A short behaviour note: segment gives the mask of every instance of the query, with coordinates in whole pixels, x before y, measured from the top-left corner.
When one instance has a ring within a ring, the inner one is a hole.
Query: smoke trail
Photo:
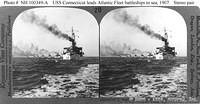
[[[116,10],[113,15],[114,20],[121,23],[125,24],[129,26],[138,28],[139,29],[149,36],[153,38],[154,38],[164,41],[164,42],[167,41],[164,37],[159,34],[154,32],[154,31],[150,29],[150,26],[146,25],[140,25],[142,24],[138,23],[138,20],[139,22],[138,17],[133,17],[127,13],[127,11],[120,10]]]
[[[100,51],[100,55],[103,56],[119,56],[125,54],[125,50],[127,50],[131,47],[125,44],[125,43],[122,45],[118,43],[117,45],[115,42],[111,42],[108,44],[103,43],[105,44],[101,44],[100,48],[101,50]]]
[[[132,49],[131,46],[125,43],[122,44],[114,42],[110,42],[109,44],[103,43],[101,44],[100,49],[100,56],[119,56],[123,55],[132,56],[136,56],[134,55],[140,56],[144,54],[151,53],[149,52],[141,51],[141,50],[134,48],[136,49]]]
[[[45,56],[52,55],[56,56],[53,54],[57,53],[53,51],[49,51],[45,49],[39,49],[38,46],[37,46],[32,43],[31,44],[27,44],[22,47],[16,46],[18,45],[13,45],[13,49],[12,54],[14,57],[21,56],[19,57],[24,56],[22,57],[26,56],[25,57],[33,56],[37,57],[35,56]]]
[[[59,38],[67,39],[68,40],[72,42],[73,41],[75,40],[69,36],[68,35],[63,33],[58,29],[57,25],[53,24],[54,25],[50,25],[46,22],[46,18],[40,18],[37,14],[36,16],[35,12],[31,11],[32,12],[26,12],[23,16],[22,18],[24,21],[32,23],[42,27],[50,32]]]

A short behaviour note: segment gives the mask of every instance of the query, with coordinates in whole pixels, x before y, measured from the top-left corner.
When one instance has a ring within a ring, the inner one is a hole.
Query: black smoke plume
[[[42,27],[50,32],[59,38],[61,38],[71,41],[71,42],[75,40],[67,34],[61,32],[58,28],[56,24],[50,25],[46,22],[46,18],[42,18],[35,14],[35,12],[31,11],[32,12],[27,12],[23,15],[23,19],[24,21],[32,23]]]
[[[113,15],[114,20],[120,23],[122,23],[129,26],[138,28],[139,29],[149,36],[153,38],[155,38],[159,40],[161,40],[165,42],[167,41],[166,38],[165,38],[159,34],[154,32],[154,31],[150,29],[150,26],[146,25],[142,25],[137,21],[139,21],[138,17],[133,17],[127,13],[127,11],[120,10],[116,10]]]

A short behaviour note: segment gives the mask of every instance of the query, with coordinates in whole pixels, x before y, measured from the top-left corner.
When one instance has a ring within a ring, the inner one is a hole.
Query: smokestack
[[[135,27],[142,31],[147,35],[153,38],[155,38],[162,41],[166,42],[168,40],[166,39],[162,36],[160,34],[156,33],[152,30],[151,31],[150,26],[146,25],[142,25],[137,21],[139,21],[138,17],[132,17],[129,13],[128,15],[127,11],[123,10],[116,10],[113,15],[114,20],[117,22],[122,23],[131,27]]]
[[[32,12],[26,12],[23,16],[23,20],[26,22],[32,23],[42,27],[50,32],[59,38],[61,38],[71,41],[69,42],[74,42],[74,39],[67,34],[63,33],[58,29],[57,25],[53,24],[54,25],[50,25],[47,23],[45,18],[40,18],[37,14],[36,16],[35,12],[31,11]]]

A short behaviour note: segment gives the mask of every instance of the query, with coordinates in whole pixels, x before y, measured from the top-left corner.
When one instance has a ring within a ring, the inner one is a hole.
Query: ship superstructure
[[[72,31],[72,35],[73,36],[69,37],[69,41],[70,41],[72,45],[69,47],[65,47],[63,51],[63,60],[79,60],[81,56],[82,57],[84,53],[82,50],[82,47],[78,47],[76,44],[75,36],[76,38],[76,36],[72,27],[72,30],[71,33]]]
[[[175,57],[177,53],[175,51],[175,47],[170,47],[169,45],[168,36],[168,32],[167,34],[166,30],[164,30],[165,34],[164,32],[164,37],[162,37],[162,41],[164,41],[164,46],[163,47],[159,47],[155,48],[159,51],[157,51],[155,56],[157,60],[158,59],[164,59],[165,60],[174,59],[174,57]]]

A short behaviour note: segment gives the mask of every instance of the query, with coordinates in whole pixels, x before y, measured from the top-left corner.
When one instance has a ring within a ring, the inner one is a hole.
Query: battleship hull
[[[38,70],[38,72],[45,74],[59,75],[68,73],[69,74],[74,74],[79,71],[77,70],[80,69],[82,67],[87,66],[87,64],[86,64],[82,61],[81,60],[77,61],[63,60],[52,59],[54,58],[50,59],[42,59],[36,62],[32,67],[37,70]]]

